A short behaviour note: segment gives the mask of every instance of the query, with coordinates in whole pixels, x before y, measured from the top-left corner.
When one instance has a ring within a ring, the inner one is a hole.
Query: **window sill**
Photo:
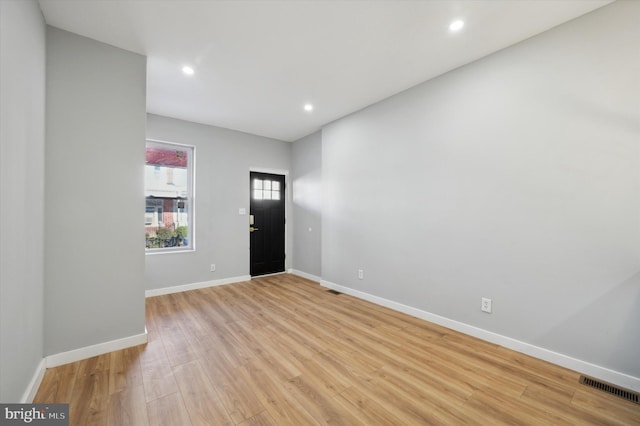
[[[154,255],[169,254],[182,253],[195,252],[195,248],[180,248],[178,249],[165,249],[145,250],[145,255]]]

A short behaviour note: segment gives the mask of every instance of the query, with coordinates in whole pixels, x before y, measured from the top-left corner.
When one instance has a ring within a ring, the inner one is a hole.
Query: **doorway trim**
[[[289,227],[292,226],[292,221],[290,221],[289,213],[292,212],[292,192],[293,186],[290,180],[290,171],[287,169],[279,169],[254,166],[249,166],[249,176],[251,172],[264,173],[278,175],[283,175],[285,180],[285,259],[284,272],[286,272],[292,268],[290,253],[292,253],[292,242],[290,239]],[[251,192],[250,187],[247,187],[248,195],[247,202],[247,206],[250,206],[251,200]],[[248,244],[247,245],[249,251],[250,249],[249,232],[247,235]],[[249,216],[247,213],[247,229],[249,225]],[[250,268],[250,258],[247,266]]]

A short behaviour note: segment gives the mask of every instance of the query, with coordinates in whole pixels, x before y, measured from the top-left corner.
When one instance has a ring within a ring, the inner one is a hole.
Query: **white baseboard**
[[[624,388],[640,392],[640,378],[625,374],[540,347],[476,327],[409,306],[323,280],[319,283],[325,287],[383,306],[451,329],[516,351],[572,370]]]
[[[145,291],[145,297],[150,297],[181,292],[198,289],[235,283],[251,280],[251,276],[247,275],[245,276],[241,276],[203,282],[182,285],[148,290]]]
[[[46,360],[43,358],[39,363],[30,382],[21,399],[20,403],[24,404],[31,403],[35,397],[36,394],[43,379],[46,369]]]
[[[306,279],[316,282],[320,283],[322,280],[320,277],[301,271],[294,269],[290,269],[289,268],[288,273],[299,276]]]
[[[46,357],[46,367],[50,368],[78,361],[92,357],[142,344],[147,343],[147,333],[145,329],[144,333],[106,342],[69,351],[52,355]]]

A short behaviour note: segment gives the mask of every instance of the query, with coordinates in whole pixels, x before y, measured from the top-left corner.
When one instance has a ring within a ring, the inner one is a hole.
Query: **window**
[[[147,140],[146,149],[145,180],[145,239],[147,252],[162,252],[194,249],[193,230],[193,208],[194,204],[193,183],[194,148],[189,146]]]
[[[280,200],[281,194],[280,182],[276,181],[258,179],[254,179],[253,194],[253,198],[256,200]]]
[[[153,199],[147,198],[146,202],[145,217],[145,226],[153,226],[157,227],[162,221],[163,208],[162,205],[162,200]]]

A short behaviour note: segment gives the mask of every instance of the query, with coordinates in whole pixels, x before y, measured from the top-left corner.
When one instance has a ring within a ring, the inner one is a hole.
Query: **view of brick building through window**
[[[192,157],[192,148],[176,145],[148,142],[146,149],[145,180],[145,196],[146,200],[145,213],[145,237],[147,249],[159,249],[175,247],[187,247],[191,245],[189,227],[191,198],[190,193],[190,171],[189,162]]]

